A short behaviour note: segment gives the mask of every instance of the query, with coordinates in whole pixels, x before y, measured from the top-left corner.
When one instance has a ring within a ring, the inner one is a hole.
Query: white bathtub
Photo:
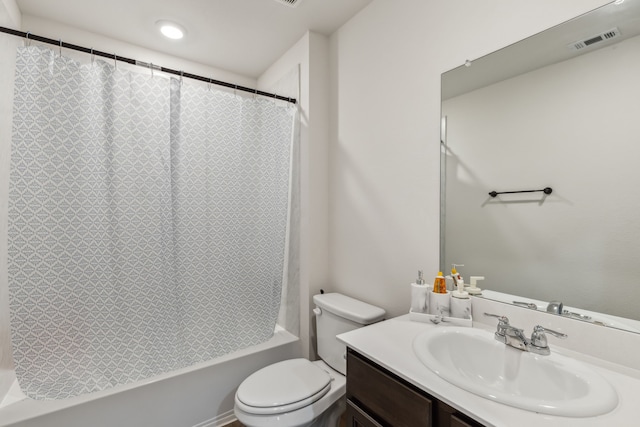
[[[298,338],[278,326],[272,339],[265,343],[235,352],[225,356],[187,368],[154,377],[147,380],[68,399],[40,401],[25,398],[19,389],[13,371],[0,371],[0,426],[25,427],[126,427],[130,426],[143,427],[215,427],[222,426],[234,420],[233,409],[235,391],[244,378],[258,369],[281,360],[300,356]]]

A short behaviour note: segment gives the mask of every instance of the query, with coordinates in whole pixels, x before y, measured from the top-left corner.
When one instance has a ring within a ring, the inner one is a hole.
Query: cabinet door
[[[383,427],[367,414],[351,402],[351,401],[347,401],[346,418],[346,426],[349,427]]]
[[[450,422],[450,427],[476,427],[480,425],[476,423],[472,424],[469,424],[471,423],[465,421],[458,417],[454,414],[455,415],[451,415]]]
[[[393,374],[374,364],[354,351],[348,351],[347,356],[347,398],[385,425],[396,427],[432,427],[432,399]]]
[[[435,417],[436,421],[434,425],[438,427],[482,427],[482,425],[471,419],[458,411],[454,408],[438,400],[436,408],[437,409],[437,413]]]

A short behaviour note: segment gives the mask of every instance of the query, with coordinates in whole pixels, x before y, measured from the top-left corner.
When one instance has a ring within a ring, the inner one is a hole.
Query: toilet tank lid
[[[325,293],[323,294],[314,295],[313,300],[317,306],[339,316],[363,325],[374,323],[383,319],[386,313],[384,309],[338,293]]]

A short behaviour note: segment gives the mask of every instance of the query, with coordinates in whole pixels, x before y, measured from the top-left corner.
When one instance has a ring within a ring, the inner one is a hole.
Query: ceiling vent
[[[276,2],[292,7],[297,7],[301,0],[275,0]]]
[[[617,37],[621,34],[618,28],[616,27],[600,34],[569,44],[567,47],[573,50],[580,50],[588,47],[603,41],[609,40]]]

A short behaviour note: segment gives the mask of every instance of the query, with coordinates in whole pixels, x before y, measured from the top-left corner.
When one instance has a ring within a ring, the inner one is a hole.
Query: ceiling
[[[326,35],[330,35],[373,0],[297,0],[295,8],[279,0],[35,0],[15,0],[23,15],[31,15],[47,19],[192,61],[254,78],[259,76],[303,36],[309,30]],[[159,20],[171,20],[186,28],[187,34],[182,40],[174,41],[164,38],[154,24]],[[55,38],[53,34],[38,34],[46,37]]]

